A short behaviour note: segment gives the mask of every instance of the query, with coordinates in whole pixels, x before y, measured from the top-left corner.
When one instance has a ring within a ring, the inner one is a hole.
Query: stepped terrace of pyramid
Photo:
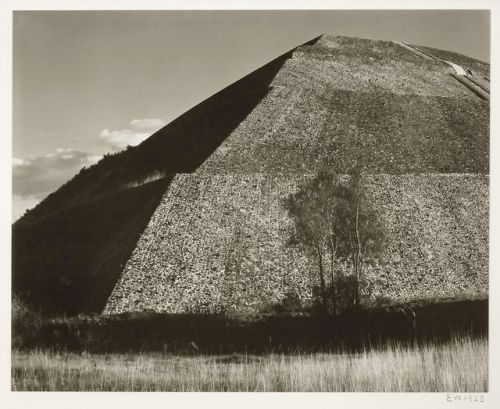
[[[446,298],[464,294],[483,294],[488,292],[489,65],[454,53],[393,42],[324,35],[286,53],[194,107],[136,147],[114,155],[85,170],[13,225],[13,290],[38,304],[51,303],[59,310],[73,312],[100,311],[111,314],[134,311],[183,312],[259,311],[263,304],[278,303],[290,292],[305,301],[310,300],[316,262],[301,249],[289,243],[293,227],[284,207],[286,197],[325,166],[345,174],[355,163],[364,166],[366,188],[389,234],[389,241],[379,260],[365,270],[368,282],[367,294],[405,301],[428,297]],[[450,61],[464,69],[465,75],[458,75]]]

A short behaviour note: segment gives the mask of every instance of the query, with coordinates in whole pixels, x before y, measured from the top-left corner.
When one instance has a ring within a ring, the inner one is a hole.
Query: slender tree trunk
[[[354,305],[356,308],[357,304],[358,285],[357,272],[357,259],[356,252],[353,251],[352,255],[351,256],[353,266],[355,282],[354,289]],[[350,288],[349,291],[349,297],[353,296],[352,295]]]
[[[359,307],[360,302],[359,285],[361,277],[360,278],[361,273],[360,269],[361,253],[361,247],[359,231],[359,204],[357,199],[356,204],[355,229],[356,233],[357,250],[356,259],[356,282],[355,301],[356,307]]]
[[[317,255],[318,253],[318,258],[320,281],[322,304],[324,311],[326,311],[326,287],[324,275],[323,262],[323,255],[321,249],[319,245],[316,245]]]
[[[335,264],[337,248],[337,237],[335,240],[335,247],[330,237],[331,265],[331,287],[332,307],[332,311],[333,315],[337,315],[336,295],[335,286]]]

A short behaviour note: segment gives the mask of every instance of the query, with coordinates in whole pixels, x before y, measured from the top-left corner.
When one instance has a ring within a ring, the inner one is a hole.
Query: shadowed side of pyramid
[[[74,314],[101,310],[114,286],[125,264],[150,220],[170,182],[170,177],[134,188],[117,190],[100,199],[90,200],[84,204],[61,209],[45,217],[17,222],[12,229],[12,286],[13,294],[20,297],[44,311]]]

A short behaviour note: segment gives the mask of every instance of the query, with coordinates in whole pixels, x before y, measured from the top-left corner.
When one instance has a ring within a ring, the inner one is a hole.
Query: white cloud
[[[139,144],[150,136],[150,133],[138,132],[134,130],[127,129],[112,131],[105,129],[100,133],[100,137],[104,142],[104,143],[115,150],[121,150],[125,148],[129,145],[131,146],[135,146]]]
[[[96,163],[100,160],[101,160],[103,156],[101,155],[91,155],[87,157],[87,162],[88,160],[89,165],[92,165]]]
[[[103,142],[114,150],[121,150],[129,146],[136,146],[142,142],[155,132],[165,125],[165,120],[154,118],[146,118],[144,119],[133,119],[130,123],[130,128],[118,130],[113,130],[105,129],[100,132],[100,137]]]
[[[102,158],[101,156],[95,155],[69,148],[63,149],[59,148],[54,152],[44,155],[33,157],[27,159],[13,158],[13,218],[17,219],[25,210],[34,206],[47,195],[58,188],[74,176],[82,167],[92,165]]]
[[[17,158],[13,158],[13,166],[22,166],[28,163],[29,163],[29,162],[22,159]]]

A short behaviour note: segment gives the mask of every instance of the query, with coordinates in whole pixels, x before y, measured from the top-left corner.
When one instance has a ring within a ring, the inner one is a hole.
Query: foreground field
[[[362,391],[430,391],[483,392],[487,391],[488,356],[487,339],[462,338],[442,345],[406,346],[393,344],[379,350],[371,350],[356,354],[327,353],[286,355],[272,354],[261,356],[246,355],[204,356],[173,356],[157,354],[107,355],[97,355],[59,354],[39,351],[29,352],[13,351],[12,356],[12,390],[127,391]]]

